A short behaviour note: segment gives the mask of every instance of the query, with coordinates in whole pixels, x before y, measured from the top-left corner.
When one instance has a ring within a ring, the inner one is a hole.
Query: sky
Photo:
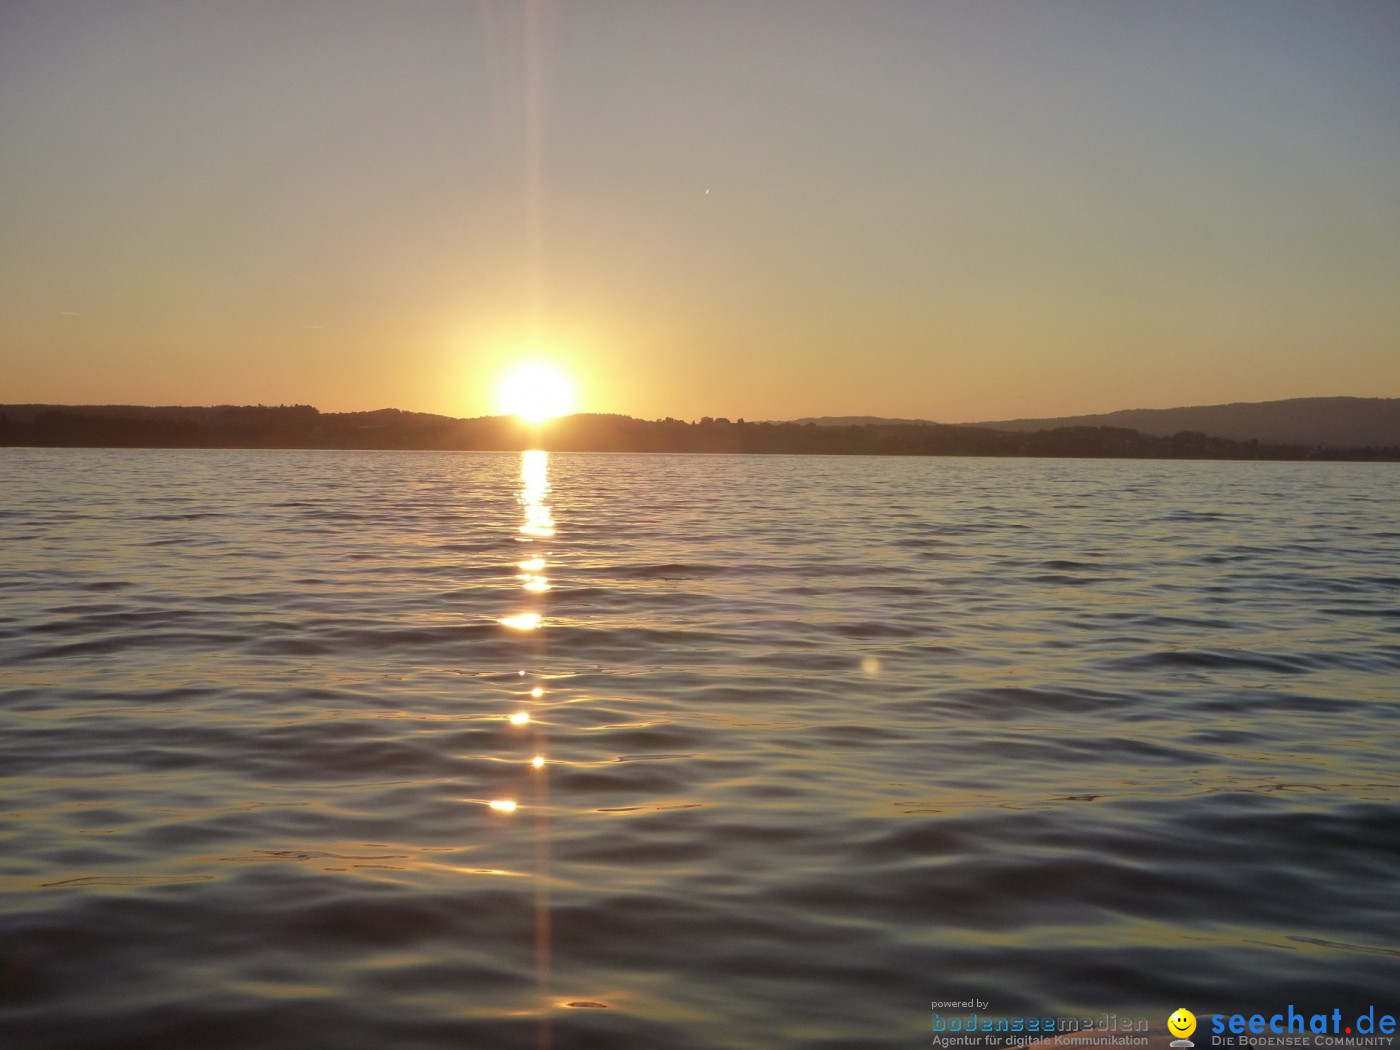
[[[955,422],[1310,396],[1400,396],[1400,2],[1180,1],[468,0],[202,2],[198,0],[0,0],[0,403],[313,404],[327,412],[394,407],[468,417],[496,412],[500,378],[521,361],[553,362],[573,380],[577,409],[659,418],[873,415]]]

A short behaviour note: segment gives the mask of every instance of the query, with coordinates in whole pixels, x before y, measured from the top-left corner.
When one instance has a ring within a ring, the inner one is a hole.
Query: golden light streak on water
[[[505,627],[522,631],[533,631],[540,625],[542,618],[540,614],[532,612],[527,612],[499,618],[498,622]]]
[[[548,473],[548,451],[536,450],[523,451],[521,475],[523,487],[518,501],[527,506],[537,506],[542,504],[549,490]]]
[[[541,450],[528,450],[523,453],[521,475],[523,485],[518,500],[525,509],[525,519],[519,530],[521,534],[532,539],[547,538],[556,535],[550,506],[546,501],[549,493],[548,470],[548,452]],[[544,565],[544,557],[537,555],[530,563],[538,562],[539,568],[534,572],[542,572]]]
[[[520,711],[509,716],[510,723],[518,726],[528,724],[530,720],[530,715],[526,712]]]
[[[536,776],[532,777],[535,814],[535,945],[537,980],[540,1006],[537,1044],[540,1050],[549,1050],[552,1044],[552,1022],[549,1004],[552,978],[552,930],[549,887],[550,833],[548,821],[548,780],[545,756],[547,749],[546,728],[536,723],[533,757],[530,764]],[[554,536],[555,524],[549,502],[548,453],[541,450],[529,450],[522,453],[520,502],[525,517],[519,531],[526,543]],[[549,590],[545,552],[519,561],[521,587],[527,594],[540,595]],[[532,630],[541,623],[541,613],[527,613],[508,618],[524,629]],[[528,712],[520,712],[510,718],[515,725],[522,725],[529,721]],[[529,695],[537,701],[544,696],[543,686],[535,685]],[[533,639],[537,650],[543,643],[543,636],[537,635]],[[535,17],[533,2],[528,9],[531,20]]]
[[[489,808],[502,812],[514,812],[517,808],[517,802],[512,799],[498,799],[489,801]]]

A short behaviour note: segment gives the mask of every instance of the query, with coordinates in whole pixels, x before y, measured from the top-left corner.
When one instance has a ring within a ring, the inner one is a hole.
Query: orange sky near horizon
[[[462,416],[498,413],[500,379],[523,360],[547,361],[571,376],[577,409],[647,417],[875,415],[956,422],[1310,396],[1400,396],[1400,5],[1375,2],[1168,5],[776,2],[703,5],[581,0],[563,3],[193,5],[162,0],[9,2],[0,11],[0,402],[152,404],[309,403],[329,412],[392,407]]]

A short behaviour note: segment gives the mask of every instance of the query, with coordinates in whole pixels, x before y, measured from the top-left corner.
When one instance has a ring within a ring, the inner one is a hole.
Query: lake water
[[[335,452],[4,450],[0,454],[0,1040],[5,1048],[891,1048],[929,1045],[930,1002],[980,998],[988,1015],[1165,1015],[1400,1007],[1400,465],[1368,464]]]

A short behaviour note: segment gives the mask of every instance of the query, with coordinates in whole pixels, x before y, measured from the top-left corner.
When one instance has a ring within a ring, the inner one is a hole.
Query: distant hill
[[[869,416],[824,416],[822,417],[804,417],[790,422],[800,425],[814,424],[820,426],[917,425],[922,426],[939,425],[932,421],[920,419],[904,419]]]
[[[1329,397],[1161,409],[1121,410],[1109,413],[1066,417],[1029,418],[959,424],[965,426],[1016,432],[1029,432],[1070,427],[1109,427],[1133,429],[1148,436],[1164,437],[1183,432],[1195,432],[1236,441],[1256,440],[1265,444],[1333,448],[1400,447],[1400,399]],[[794,423],[823,426],[934,425],[931,421],[864,416],[830,416],[801,418]]]
[[[577,414],[533,426],[506,416],[461,419],[388,409],[371,412],[323,413],[309,405],[184,407],[0,405],[0,446],[141,448],[386,449],[509,451],[534,448],[565,452],[665,452],[771,454],[1011,456],[1182,459],[1400,459],[1400,441],[1388,447],[1319,448],[1314,444],[1272,444],[1231,439],[1188,430],[1161,437],[1122,427],[1076,426],[1016,430],[921,423],[834,425],[733,421],[707,417],[695,424],[673,419],[647,421],[619,415]]]
[[[320,413],[312,406],[171,406],[0,404],[0,424],[10,429],[7,445],[37,440],[29,430],[45,417],[61,416],[70,421],[62,425],[75,442],[79,431],[98,444],[240,444],[246,441],[332,447],[367,447],[381,440],[363,432],[382,431],[386,446],[404,447],[428,441],[426,448],[465,441],[465,431],[480,431],[485,424],[438,415],[389,409],[351,413]],[[1030,418],[957,424],[961,427],[1023,434],[1074,427],[1127,429],[1156,439],[1192,431],[1215,438],[1297,448],[1400,448],[1400,398],[1327,397],[1163,409],[1137,409],[1068,417]],[[930,421],[864,416],[822,416],[762,425],[832,428],[947,427]],[[729,426],[728,420],[714,420],[715,426]],[[56,422],[43,424],[50,433]]]
[[[1023,432],[1074,426],[1106,426],[1127,428],[1153,436],[1167,436],[1189,430],[1236,441],[1256,440],[1270,445],[1297,445],[1331,447],[1390,447],[1400,445],[1400,398],[1327,397],[1163,409],[1139,409],[1084,416],[980,422],[965,425],[997,430]]]
[[[248,406],[219,405],[211,406],[66,405],[43,404],[0,404],[0,410],[11,422],[28,423],[45,414],[58,412],[68,416],[98,417],[108,419],[181,422],[205,424],[242,419],[307,419],[320,416],[319,410],[310,405]],[[367,425],[410,420],[425,422],[451,420],[447,416],[386,408],[365,412],[349,413]]]

